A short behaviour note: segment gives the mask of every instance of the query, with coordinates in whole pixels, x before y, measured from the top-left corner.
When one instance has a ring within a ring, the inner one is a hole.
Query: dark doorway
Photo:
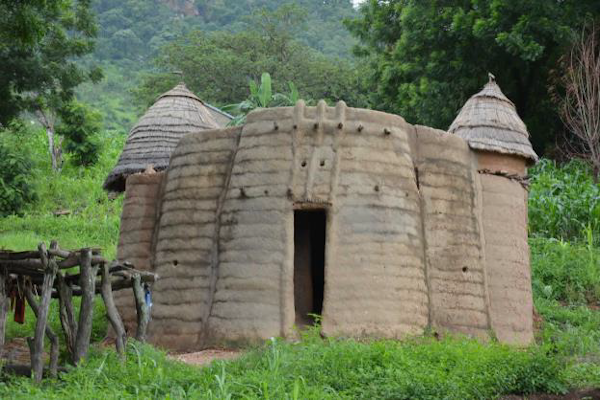
[[[314,318],[309,314],[321,315],[323,304],[326,230],[326,210],[295,210],[294,215],[294,294],[296,321],[297,326],[310,325],[314,323]]]

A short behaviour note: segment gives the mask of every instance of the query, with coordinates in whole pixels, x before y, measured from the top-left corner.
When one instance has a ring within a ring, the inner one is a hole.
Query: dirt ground
[[[538,394],[526,396],[518,396],[514,395],[501,397],[500,400],[585,400],[600,400],[600,389],[593,389],[589,390],[584,390],[571,392],[564,395],[558,395]]]
[[[212,361],[219,360],[231,360],[240,357],[243,353],[240,351],[214,349],[210,349],[197,352],[178,354],[170,354],[169,358],[192,365],[203,366],[209,365]]]

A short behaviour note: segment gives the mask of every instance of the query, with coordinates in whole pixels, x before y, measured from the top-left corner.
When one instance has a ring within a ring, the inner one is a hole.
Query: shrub
[[[578,159],[558,167],[554,161],[543,159],[531,170],[532,182],[529,198],[529,231],[532,236],[543,236],[566,240],[586,240],[585,229],[589,230],[596,239],[600,238],[600,186],[594,182],[589,166]]]
[[[32,171],[33,165],[29,152],[24,143],[26,139],[25,136],[29,133],[22,124],[13,124],[10,128],[0,132],[0,217],[12,214],[17,214],[21,212],[24,207],[35,199],[35,194]]]
[[[533,290],[536,297],[560,301],[570,304],[590,304],[600,302],[600,250],[591,243],[587,245],[575,244],[555,239],[539,238],[530,238],[532,277]]]
[[[92,165],[96,162],[100,148],[100,144],[98,136],[101,128],[101,118],[99,113],[91,109],[84,104],[74,101],[61,108],[58,113],[61,119],[61,124],[57,127],[56,132],[65,137],[65,150],[71,154],[71,159],[75,165],[86,166]]]

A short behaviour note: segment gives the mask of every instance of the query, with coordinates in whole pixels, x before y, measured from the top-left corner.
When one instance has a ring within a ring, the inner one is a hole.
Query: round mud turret
[[[481,91],[470,98],[448,130],[465,139],[477,156],[477,165],[481,186],[483,211],[482,220],[485,243],[486,274],[490,307],[491,325],[498,339],[503,342],[518,344],[527,344],[533,340],[533,310],[527,224],[527,166],[536,162],[538,158],[531,145],[527,128],[516,112],[515,106],[503,93],[490,73],[490,80]]]

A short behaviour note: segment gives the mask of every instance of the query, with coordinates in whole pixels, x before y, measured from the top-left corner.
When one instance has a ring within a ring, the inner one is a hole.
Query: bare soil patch
[[[207,349],[199,352],[176,354],[170,354],[169,358],[192,365],[202,366],[206,366],[216,360],[232,360],[240,357],[243,353],[243,351],[216,349]]]
[[[585,400],[600,400],[600,389],[591,389],[589,390],[583,390],[573,391],[563,395],[536,394],[532,395],[524,396],[519,396],[515,395],[507,396],[502,397],[501,400]]]

